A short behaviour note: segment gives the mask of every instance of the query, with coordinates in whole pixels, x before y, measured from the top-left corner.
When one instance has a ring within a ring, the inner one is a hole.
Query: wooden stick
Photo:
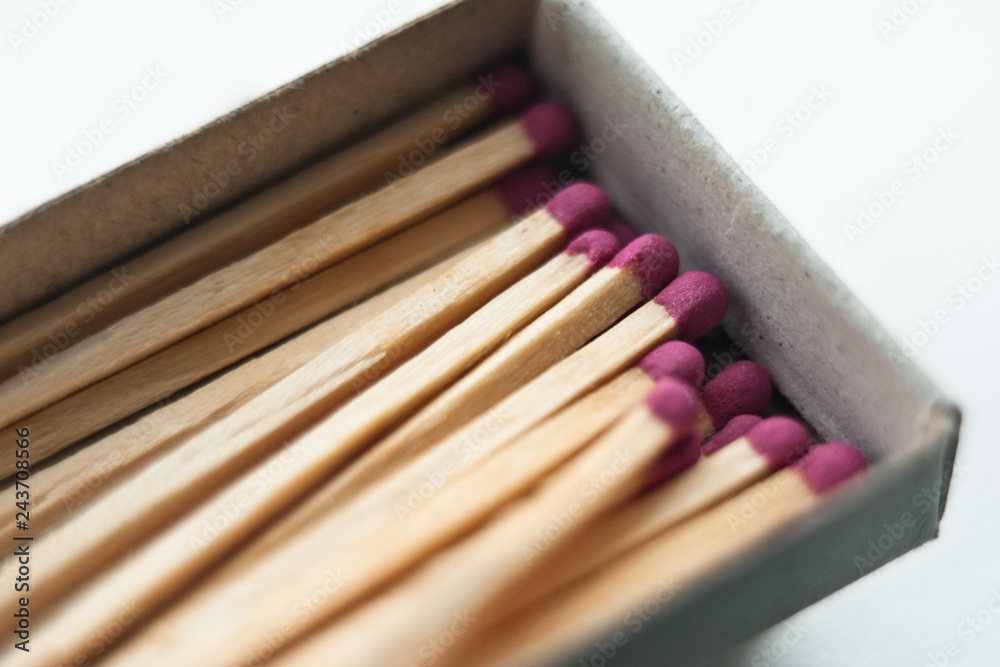
[[[700,272],[689,272],[676,279],[654,298],[587,345],[551,368],[454,433],[438,442],[383,481],[335,509],[342,539],[361,532],[380,515],[399,517],[415,510],[459,475],[507,446],[537,424],[623,371],[658,344],[678,337],[697,338],[718,324],[724,315],[726,302],[724,289],[714,277]]]
[[[469,531],[508,501],[523,495],[631,409],[653,390],[656,381],[676,374],[689,380],[693,373],[700,377],[704,364],[699,353],[687,343],[668,343],[666,353],[654,351],[648,359],[534,428],[512,445],[442,490],[419,511],[404,517],[379,516],[360,533],[352,533],[350,543],[342,550],[330,549],[338,537],[337,521],[319,518],[301,534],[293,535],[269,553],[262,554],[255,548],[245,550],[199,587],[199,593],[168,613],[168,619],[157,623],[157,627],[172,626],[171,633],[182,632],[193,642],[202,629],[177,629],[189,619],[211,615],[204,606],[224,606],[234,599],[270,599],[271,619],[280,625],[286,610],[269,592],[275,582],[267,572],[287,567],[290,558],[298,563],[326,564],[333,562],[344,572],[350,572],[350,585],[337,591],[336,600],[324,604],[322,614],[331,614]],[[282,576],[283,596],[296,597],[294,583]],[[307,577],[301,582],[311,587],[302,593],[308,598],[315,583]],[[211,627],[212,634],[220,631],[218,622]],[[262,620],[268,616],[263,612],[256,616]],[[693,422],[695,401],[691,396]],[[297,624],[297,632],[307,628]]]
[[[391,126],[299,172],[230,209],[106,273],[100,275],[48,303],[1,327],[0,380],[20,371],[23,376],[30,375],[33,362],[52,355],[41,352],[48,346],[64,347],[54,342],[66,338],[66,344],[75,343],[126,315],[161,298],[200,277],[265,246],[299,226],[367,190],[395,168],[415,146],[429,144],[437,148],[481,126],[492,115],[510,108],[531,91],[530,75],[518,68],[500,67],[459,88]],[[468,112],[461,117],[455,113],[456,107]],[[87,317],[79,316],[82,307]],[[87,307],[96,302],[100,307]]]
[[[609,327],[643,298],[649,298],[676,276],[678,255],[670,241],[655,235],[648,235],[629,245],[610,262],[565,299],[520,332],[405,423],[380,441],[273,527],[244,552],[249,558],[286,538],[413,458],[429,446],[465,424]]]
[[[284,665],[315,664],[317,657],[335,655],[347,665],[411,664],[423,658],[421,643],[449,627],[457,614],[477,620],[481,610],[504,584],[530,569],[538,551],[585,528],[593,518],[630,495],[643,483],[644,473],[661,452],[688,435],[696,417],[692,389],[676,381],[667,380],[658,385],[653,394],[546,481],[534,493],[511,506],[475,534],[442,553],[380,597],[306,640],[277,662]],[[261,647],[257,633],[238,643],[242,657]],[[213,664],[224,664],[235,654],[222,653],[221,646],[211,653],[222,658]],[[353,582],[347,578],[336,599]],[[514,476],[520,461],[510,461],[516,468],[505,474]],[[151,634],[150,639],[163,640],[163,635]],[[417,608],[410,605],[419,599]]]
[[[545,555],[523,581],[514,582],[502,596],[502,603],[493,603],[488,619],[482,619],[475,629],[477,633],[510,617],[540,598],[567,585],[644,542],[737,493],[788,465],[804,452],[808,445],[808,433],[797,421],[781,416],[765,420],[742,436],[665,483],[598,518],[590,526]]]
[[[479,251],[448,274],[359,331],[179,447],[34,545],[39,573],[39,592],[32,600],[36,613],[44,615],[54,596],[64,592],[206,496],[284,440],[300,432],[373,378],[365,373],[381,373],[461,321],[485,301],[557,250],[571,230],[606,220],[611,205],[597,187],[580,184],[566,189],[543,209],[479,247]],[[143,549],[144,558],[134,558],[116,571],[129,572],[136,583],[131,592],[153,605],[224,555],[230,548],[306,493],[335,468],[350,451],[329,446],[338,434],[316,430],[276,453],[225,488]],[[96,607],[85,615],[99,622],[102,611],[113,614],[114,600],[124,589],[93,587],[83,604]],[[587,257],[564,255],[557,273],[571,274],[570,265],[578,265],[584,274],[590,269]],[[227,525],[208,539],[199,536],[217,522],[221,512]],[[111,524],[105,520],[111,507],[119,523]],[[563,294],[571,289],[574,281],[564,282]],[[559,283],[550,270],[545,279]]]
[[[865,461],[859,452],[843,442],[816,446],[802,460],[711,509],[692,518],[606,566],[580,582],[538,602],[499,630],[448,656],[444,664],[509,665],[540,664],[572,653],[622,628],[622,619],[636,606],[655,598],[661,607],[680,590],[688,589],[700,580],[731,565],[796,520],[811,513],[826,494],[865,469]],[[751,519],[740,518],[746,506],[756,509]]]
[[[235,580],[235,587],[202,586],[192,612],[186,603],[176,614],[169,612],[164,621],[155,623],[157,630],[175,636],[179,631],[187,637],[185,644],[194,654],[209,650],[221,665],[242,657],[241,638],[265,633],[287,621],[288,612],[303,593],[308,598],[315,588],[317,574],[321,580],[331,561],[350,574],[346,584],[305,621],[295,623],[296,633],[305,631],[342,609],[435,548],[450,542],[501,503],[522,491],[540,476],[523,457],[523,450],[519,456],[507,457],[456,486],[419,520],[402,524],[395,521],[368,533],[361,544],[353,543],[350,551],[330,554],[328,536],[321,528],[296,537],[285,549],[253,567],[249,575]],[[623,431],[627,436],[640,437],[648,431],[648,440],[661,445],[671,441],[670,432],[685,425],[665,424],[642,409],[642,418],[632,420]],[[569,434],[559,434],[550,448],[571,450],[552,453],[549,470],[599,433],[578,424]],[[267,610],[261,609],[250,619],[243,615],[236,624],[229,625],[214,615],[219,606],[227,607],[233,599],[267,600]],[[630,453],[614,463],[614,476],[625,475],[635,463]],[[688,387],[684,396],[689,404],[687,428],[693,423],[695,416],[693,390]],[[288,554],[294,554],[295,562],[304,564],[288,575]],[[198,618],[216,617],[209,633]],[[223,654],[218,644],[229,644],[238,654]],[[565,437],[576,444],[570,448],[560,447]],[[271,576],[276,570],[284,572],[276,582]],[[518,489],[518,477],[526,481]],[[236,635],[236,641],[228,641],[231,635]]]
[[[445,274],[475,251],[473,247],[441,262],[373,297],[291,338],[256,358],[247,361],[192,392],[151,412],[139,420],[32,474],[33,485],[31,523],[33,534],[40,536],[114,486],[118,481],[141,465],[179,443],[210,423],[245,403],[313,358],[315,351],[342,339]],[[0,540],[9,540],[17,532],[12,518],[0,534]]]
[[[364,297],[510,219],[515,212],[508,211],[502,195],[492,188],[392,237],[246,309],[60,401],[25,419],[32,432],[33,459],[37,462],[94,433],[295,332]],[[14,473],[14,461],[0,461],[0,479]]]
[[[506,122],[417,172],[329,214],[249,256],[204,277],[50,358],[44,372],[27,378],[11,378],[0,386],[0,416],[8,426],[64,397],[142,359],[171,344],[214,323],[278,289],[284,288],[462,199],[498,177],[537,156],[560,150],[572,137],[572,120],[564,108],[549,102],[535,107],[516,120]]]

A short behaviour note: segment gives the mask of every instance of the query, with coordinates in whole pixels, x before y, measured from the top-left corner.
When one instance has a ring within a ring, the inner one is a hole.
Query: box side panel
[[[685,592],[633,635],[614,659],[615,664],[660,664],[695,665],[783,619],[935,536],[955,455],[959,414],[915,367],[898,361],[896,349],[882,329],[682,104],[634,54],[586,2],[543,1],[534,31],[531,53],[547,82],[580,112],[585,141],[599,136],[609,127],[613,137],[592,162],[593,173],[633,225],[669,236],[677,244],[685,270],[698,268],[721,277],[731,296],[726,332],[771,372],[776,385],[825,439],[845,439],[861,447],[870,461],[878,461],[867,480],[746,557],[734,568]],[[597,637],[559,665],[587,664],[603,637]],[[886,525],[901,525],[905,514],[914,517],[909,527],[885,537]]]
[[[467,0],[449,6],[375,42],[367,48],[329,64],[193,132],[26,214],[7,225],[0,251],[0,321],[6,320],[133,252],[185,227],[184,208],[201,204],[207,214],[239,200],[252,191],[305,164],[422,101],[486,63],[522,46],[534,9],[534,1],[494,3],[489,0]],[[212,173],[222,171],[235,159],[241,172],[222,190],[212,188]],[[251,161],[246,158],[250,138],[264,138],[271,138]],[[213,197],[194,200],[208,185]]]
[[[725,328],[731,337],[746,348],[751,357],[773,372],[775,383],[825,438],[844,438],[860,446],[872,461],[919,441],[918,430],[937,394],[917,369],[905,362],[879,326],[692,115],[586,2],[544,2],[534,28],[533,54],[545,79],[579,111],[586,140],[613,137],[592,162],[593,176],[605,186],[628,220],[642,229],[661,232],[673,240],[681,253],[683,269],[702,268],[723,280],[731,297]]]
[[[662,665],[669,658],[670,667],[694,667],[773,625],[936,536],[939,510],[948,479],[941,474],[944,458],[957,436],[950,415],[943,413],[931,421],[938,427],[927,438],[937,446],[926,447],[897,466],[889,462],[870,471],[869,478],[833,497],[828,506],[810,514],[768,543],[742,557],[740,561],[711,579],[679,590],[677,596],[657,609],[647,608],[653,617],[639,625],[635,616],[618,622],[554,664],[567,667],[590,663],[617,630],[629,638],[606,665]]]

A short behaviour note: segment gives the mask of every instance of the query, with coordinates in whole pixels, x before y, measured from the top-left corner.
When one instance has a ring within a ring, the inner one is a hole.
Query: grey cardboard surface
[[[462,0],[382,39],[357,54],[324,67],[15,221],[0,246],[0,278],[13,288],[0,296],[0,320],[12,315],[184,225],[177,205],[234,155],[240,142],[286,107],[297,115],[255,166],[221,193],[212,205],[230,203],[414,105],[507,52],[526,46],[546,85],[572,105],[582,120],[584,141],[598,136],[610,121],[625,127],[594,161],[590,175],[609,191],[616,205],[635,226],[667,235],[679,248],[685,269],[708,270],[723,279],[731,298],[725,329],[771,372],[777,386],[826,439],[842,438],[858,445],[875,464],[868,476],[716,578],[685,591],[623,647],[612,664],[695,665],[773,624],[936,535],[957,443],[959,413],[912,364],[894,364],[894,348],[881,328],[691,114],[585,1]],[[584,643],[568,656],[550,657],[554,664],[576,665],[593,653],[593,642]],[[905,512],[919,520],[900,536],[878,542]]]
[[[683,270],[701,269],[721,278],[731,298],[724,327],[729,335],[770,372],[777,387],[826,440],[844,439],[858,446],[875,466],[865,481],[845,490],[832,502],[719,577],[679,596],[615,656],[615,664],[651,664],[696,665],[766,628],[937,535],[957,444],[958,410],[911,364],[903,360],[885,332],[685,107],[633,52],[587,2],[543,1],[534,29],[532,58],[558,94],[568,100],[581,118],[584,138],[600,136],[605,127],[627,128],[592,161],[593,177],[606,189],[627,220],[642,230],[663,233],[679,247]],[[557,664],[576,665],[594,655],[595,645],[588,644]],[[915,516],[915,525],[878,542],[907,513]]]

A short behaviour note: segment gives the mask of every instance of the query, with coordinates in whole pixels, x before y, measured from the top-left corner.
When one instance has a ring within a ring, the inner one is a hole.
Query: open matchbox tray
[[[186,226],[183,204],[238,156],[239,143],[264,131],[277,115],[294,113],[294,118],[253,162],[242,162],[240,175],[213,197],[202,219],[429,99],[452,84],[508,54],[522,51],[552,95],[569,103],[582,123],[584,144],[601,150],[585,174],[605,188],[623,217],[640,230],[661,233],[677,245],[684,270],[701,269],[721,278],[731,298],[724,328],[734,345],[769,370],[776,387],[823,440],[844,439],[861,448],[871,465],[869,475],[834,494],[820,508],[712,580],[684,590],[633,633],[612,661],[618,664],[658,664],[669,654],[673,665],[695,665],[778,622],[937,535],[957,446],[959,411],[911,363],[904,362],[884,331],[700,124],[587,2],[551,0],[460,0],[328,65],[7,224],[0,243],[1,322]],[[578,665],[604,637],[596,637],[560,664]],[[614,140],[591,145],[614,123]]]

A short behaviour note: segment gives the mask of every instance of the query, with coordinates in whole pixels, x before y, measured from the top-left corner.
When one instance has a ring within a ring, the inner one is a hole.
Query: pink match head
[[[643,357],[637,366],[656,382],[666,378],[673,378],[693,387],[700,387],[704,376],[705,368],[704,360],[700,352],[693,346],[683,341],[670,341],[659,346]]]
[[[596,227],[602,227],[610,220],[611,212],[611,204],[606,194],[598,187],[589,183],[582,182],[571,185],[557,194],[544,209],[572,234],[577,232]]]
[[[514,109],[528,99],[535,91],[535,80],[531,73],[526,68],[510,64],[501,64],[484,72],[476,78],[476,82],[484,87],[488,95],[494,113],[498,115],[504,114]]]
[[[668,449],[654,465],[647,477],[647,488],[659,485],[664,483],[695,464],[701,456],[700,435],[694,430],[683,439]]]
[[[726,292],[720,281],[712,275],[697,271],[691,271],[683,274],[672,282],[653,299],[662,305],[676,322],[680,331],[680,338],[689,341],[696,340],[721,323],[726,311],[728,303]]]
[[[773,471],[782,469],[802,456],[808,448],[809,435],[804,426],[796,420],[785,416],[774,416],[760,422],[747,431],[743,436],[760,456],[764,458]]]
[[[670,241],[656,234],[646,234],[631,242],[611,260],[609,266],[613,268],[630,266],[634,275],[641,281],[641,291],[643,299],[649,299],[665,285],[676,277],[679,266],[679,258],[675,247]]]
[[[654,414],[676,434],[685,434],[693,428],[697,415],[695,395],[693,388],[674,378],[666,378],[659,381],[655,387],[646,398],[646,405]]]
[[[636,239],[639,235],[633,228],[626,223],[620,220],[612,221],[608,226],[608,230],[614,234],[622,246],[627,245]]]
[[[551,193],[556,192],[560,186],[556,172],[545,164],[535,164],[523,168],[506,177],[494,186],[494,191],[501,198],[509,213],[513,216],[523,215],[539,207],[551,198]]]
[[[567,255],[573,255],[585,253],[587,257],[589,270],[592,273],[605,265],[615,257],[619,248],[617,239],[609,232],[602,230],[590,230],[580,235],[570,242],[565,251]]]
[[[543,157],[552,157],[566,150],[572,143],[578,134],[578,127],[572,112],[565,106],[556,102],[546,101],[533,106],[522,115],[520,120],[523,130],[532,141],[536,155]]]
[[[822,495],[830,491],[842,483],[865,470],[867,466],[864,456],[854,447],[844,442],[835,441],[814,446],[798,461],[791,466],[809,485],[816,496]]]
[[[744,360],[735,362],[718,373],[705,387],[701,396],[701,400],[716,429],[720,428],[736,415],[761,413],[770,401],[772,386],[767,372],[760,366],[753,362]]]
[[[707,456],[712,454],[741,437],[755,425],[763,420],[758,415],[747,414],[735,416],[727,422],[725,426],[704,442],[702,446],[702,453]]]

